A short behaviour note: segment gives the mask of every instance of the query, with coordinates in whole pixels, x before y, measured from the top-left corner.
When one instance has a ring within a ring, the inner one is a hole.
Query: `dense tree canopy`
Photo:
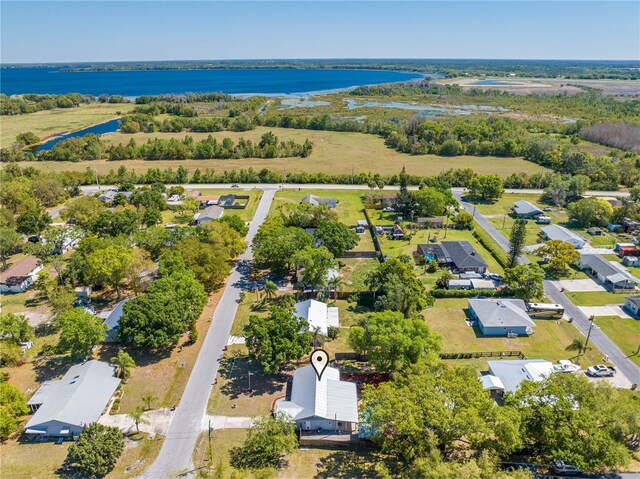
[[[58,347],[60,351],[69,352],[73,357],[82,358],[89,356],[94,347],[104,341],[106,334],[107,326],[103,324],[102,319],[88,312],[81,308],[69,308],[58,315],[56,319],[61,328],[61,332]]]
[[[494,200],[500,198],[504,191],[503,182],[499,176],[492,174],[478,176],[472,179],[468,187],[470,196],[483,199],[484,200]]]
[[[82,196],[73,200],[60,212],[60,216],[64,221],[77,223],[79,225],[84,227],[86,225],[92,220],[98,218],[102,211],[105,211],[106,207],[101,201],[96,198],[89,196]]]
[[[114,467],[117,461],[124,449],[124,440],[119,428],[107,426],[97,423],[93,423],[84,427],[77,440],[69,449],[66,464],[72,467],[84,477],[96,477],[100,478],[106,476]]]
[[[510,292],[517,297],[526,300],[531,300],[535,298],[544,298],[544,279],[545,275],[543,270],[536,265],[518,265],[506,270],[504,281],[508,286]]]
[[[302,281],[311,287],[312,291],[317,287],[326,283],[327,279],[327,274],[329,270],[335,263],[332,253],[324,246],[316,248],[308,246],[303,249],[295,253],[292,260],[296,267],[302,270]]]
[[[277,272],[282,272],[290,270],[293,264],[293,258],[296,253],[308,246],[312,246],[313,240],[302,228],[296,227],[286,227],[279,222],[274,220],[267,220],[259,229],[254,239],[252,246],[256,262],[259,266],[273,269]]]
[[[640,404],[637,397],[616,389],[605,382],[591,382],[582,375],[554,374],[543,382],[524,382],[517,392],[505,398],[506,406],[516,408],[522,418],[521,429],[524,445],[545,460],[560,459],[589,471],[614,470],[628,463],[630,456],[629,442],[640,434]]]
[[[14,433],[18,427],[18,420],[21,416],[26,415],[29,411],[24,394],[16,387],[8,383],[3,376],[0,380],[0,441],[4,441]]]
[[[613,213],[613,208],[610,203],[604,200],[596,198],[584,198],[568,205],[567,210],[570,217],[576,221],[583,227],[598,226],[606,226],[611,220]]]
[[[374,308],[379,311],[389,310],[402,312],[406,318],[410,317],[421,311],[434,300],[427,292],[424,286],[417,277],[411,265],[403,262],[396,258],[393,258],[380,264],[366,277],[365,282],[376,299]]]
[[[312,333],[308,331],[308,324],[304,321],[296,318],[289,309],[273,307],[267,317],[253,315],[249,317],[249,322],[244,328],[243,332],[250,357],[254,360],[258,361],[266,373],[277,373],[285,365],[291,361],[300,359],[311,350]]]
[[[505,457],[521,446],[520,433],[520,419],[517,410],[511,406],[501,407],[484,391],[475,371],[470,368],[455,368],[436,362],[428,363],[423,361],[415,365],[409,370],[394,374],[391,381],[374,387],[368,385],[363,392],[363,406],[373,439],[381,445],[383,451],[398,455],[408,461],[427,456],[438,448],[447,455],[461,448],[472,451],[489,450]]]
[[[559,240],[552,240],[548,241],[535,251],[535,254],[548,260],[550,269],[558,274],[565,274],[569,271],[571,266],[577,262],[580,258],[580,254],[572,244]]]
[[[242,469],[254,469],[277,468],[282,466],[283,456],[293,452],[298,446],[294,423],[287,418],[280,415],[275,417],[264,417],[256,420],[249,430],[242,447],[236,448],[231,451],[231,462],[233,466]]]
[[[315,232],[315,240],[328,249],[332,253],[335,258],[341,257],[345,252],[350,250],[357,245],[359,238],[357,234],[346,225],[337,221],[328,220],[320,223]]]
[[[416,362],[427,353],[440,351],[441,339],[435,334],[430,331],[422,315],[406,319],[401,312],[385,311],[373,314],[362,319],[358,325],[351,328],[349,339],[349,345],[358,353],[365,355],[370,363],[374,365],[376,369],[384,371],[401,369]]]

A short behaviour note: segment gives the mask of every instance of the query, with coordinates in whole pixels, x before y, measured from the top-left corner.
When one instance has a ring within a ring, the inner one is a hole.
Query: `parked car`
[[[498,274],[490,274],[488,275],[491,280],[498,281],[502,281],[502,276]]]
[[[381,210],[384,212],[393,212],[394,210],[394,208],[390,207],[386,207]]]
[[[231,188],[239,188],[239,185],[237,184],[233,184],[232,183]]]
[[[576,466],[568,464],[561,460],[554,460],[551,467],[552,471],[556,474],[569,475],[577,475],[583,472],[581,469]]]
[[[613,367],[599,364],[601,365],[597,365],[589,367],[586,372],[588,376],[595,377],[613,377],[617,370]]]
[[[522,462],[501,462],[501,468],[506,471],[510,472],[520,470],[524,470],[529,471],[534,476],[537,472],[537,467],[533,464]]]

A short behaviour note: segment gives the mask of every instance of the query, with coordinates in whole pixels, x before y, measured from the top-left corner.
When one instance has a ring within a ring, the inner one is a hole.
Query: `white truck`
[[[601,365],[597,365],[589,367],[586,372],[588,376],[595,377],[613,377],[617,370],[613,367],[599,364]]]

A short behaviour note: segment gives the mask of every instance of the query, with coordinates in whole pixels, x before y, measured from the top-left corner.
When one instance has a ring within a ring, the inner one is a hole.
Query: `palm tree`
[[[130,375],[130,369],[136,366],[135,362],[131,356],[123,350],[119,350],[116,356],[111,358],[111,363],[117,366],[117,376],[121,377],[125,381]]]
[[[130,418],[134,421],[136,428],[137,433],[139,433],[139,425],[140,423],[145,424],[150,424],[148,423],[150,422],[143,418],[143,414],[144,412],[142,408],[138,407],[132,411],[128,414],[129,418]]]
[[[266,279],[262,288],[262,290],[264,294],[267,299],[271,299],[276,296],[275,295],[278,289],[278,285],[272,281],[268,279]]]
[[[146,411],[151,409],[151,403],[158,398],[151,393],[147,393],[142,397],[142,401],[143,401],[146,407]]]
[[[329,279],[328,283],[331,288],[333,288],[334,296],[334,300],[337,300],[337,294],[338,290],[342,291],[343,283],[343,279],[339,276],[335,276],[330,279]]]

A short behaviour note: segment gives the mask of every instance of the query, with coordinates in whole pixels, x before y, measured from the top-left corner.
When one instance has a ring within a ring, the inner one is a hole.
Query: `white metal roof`
[[[522,201],[516,201],[513,208],[516,214],[526,214],[539,213],[543,213],[543,210],[538,207],[532,203],[528,201],[520,200]]]
[[[132,298],[126,298],[118,303],[114,309],[109,311],[105,311],[99,314],[100,318],[104,319],[103,324],[107,325],[108,332],[119,326],[119,321],[123,313],[124,304]]]
[[[328,367],[324,370],[321,380],[317,378],[315,370],[309,365],[296,370],[293,377],[291,399],[290,401],[281,401],[276,404],[276,412],[282,412],[288,415],[294,420],[301,420],[314,417],[353,423],[358,422],[357,398],[356,384],[339,380],[340,374],[337,368]]]
[[[542,359],[532,359],[530,360],[508,360],[488,361],[489,370],[492,376],[497,376],[502,381],[505,391],[513,391],[517,390],[522,382],[526,380],[540,382],[554,372],[553,363]]]
[[[485,375],[480,378],[481,384],[482,382],[483,389],[488,390],[500,390],[504,391],[505,388],[504,385],[499,377],[489,374],[490,375]]]
[[[628,272],[623,266],[616,262],[609,261],[600,255],[594,255],[588,254],[581,256],[581,262],[583,266],[587,266],[614,284],[625,281],[637,284],[640,283],[640,280]]]
[[[121,381],[114,377],[115,367],[101,361],[91,360],[84,363],[72,366],[61,380],[47,382],[43,384],[43,392],[38,391],[30,401],[29,404],[42,404],[36,412],[26,424],[25,429],[33,428],[40,429],[51,421],[55,421],[77,426],[83,426],[97,421]]]
[[[339,327],[339,312],[337,307],[328,307],[325,303],[311,299],[300,302],[295,305],[294,313],[296,317],[300,317],[309,323],[309,330],[313,332],[317,330],[324,335],[328,335],[328,326]]]

